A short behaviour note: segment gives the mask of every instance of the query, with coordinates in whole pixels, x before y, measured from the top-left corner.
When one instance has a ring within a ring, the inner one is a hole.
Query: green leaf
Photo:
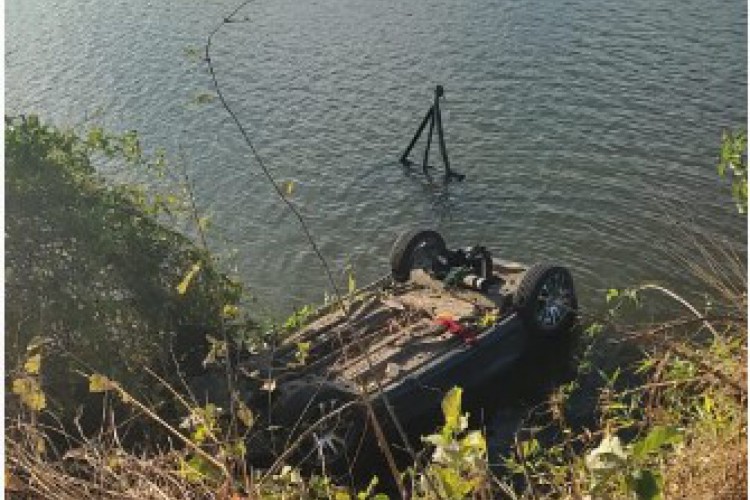
[[[715,406],[713,399],[708,396],[709,395],[704,395],[703,400],[703,410],[706,414],[710,414],[712,413]]]
[[[210,335],[205,335],[210,345],[209,351],[203,361],[203,366],[206,367],[226,357],[227,353],[227,343]]]
[[[657,426],[650,431],[647,436],[633,445],[633,455],[635,458],[642,459],[646,458],[649,454],[659,450],[663,446],[676,444],[682,441],[682,435],[675,427]]]
[[[180,295],[184,295],[187,291],[189,285],[201,268],[201,262],[195,262],[190,270],[183,278],[176,288]]]
[[[351,266],[349,266],[347,279],[348,277],[348,291],[350,294],[356,291],[356,282],[353,271],[352,272]]]
[[[434,471],[445,491],[449,499],[463,499],[473,490],[473,484],[469,481],[465,480],[456,470],[446,467],[434,467]]]
[[[600,334],[604,329],[604,325],[600,323],[596,322],[593,323],[587,327],[584,333],[588,336],[590,337],[594,337]]]
[[[209,430],[207,426],[203,424],[196,425],[195,431],[193,432],[192,439],[195,443],[200,444],[204,442],[209,436]]]
[[[374,489],[378,485],[379,481],[378,476],[373,476],[365,491],[360,491],[357,495],[357,500],[366,500],[373,495]]]
[[[136,131],[132,130],[123,134],[120,140],[122,153],[126,160],[133,162],[136,162],[140,160],[142,156],[142,150],[139,137]]]
[[[609,303],[620,295],[620,291],[617,289],[611,288],[613,289],[608,289],[606,293],[606,302]]]
[[[37,353],[43,346],[51,341],[51,339],[40,336],[34,336],[29,342],[26,347],[26,351],[27,355],[32,355]]]
[[[30,356],[26,361],[24,365],[24,370],[27,374],[32,375],[37,375],[39,372],[41,364],[41,354],[37,352],[37,354]]]
[[[287,197],[292,195],[294,191],[295,185],[294,181],[290,180],[286,180],[281,182],[280,186],[282,190]]]
[[[462,455],[469,454],[478,454],[483,455],[487,449],[486,441],[483,435],[480,431],[470,431],[459,443]],[[538,444],[535,440],[531,440],[536,444],[538,449]],[[531,456],[530,452],[527,456]]]
[[[719,160],[717,168],[718,172],[721,177],[730,176],[732,185],[731,192],[740,213],[746,213],[748,200],[747,195],[747,162],[746,158],[747,148],[747,134],[746,130],[740,130],[735,136],[729,129],[722,132]]]
[[[197,95],[196,95],[193,101],[197,104],[205,104],[213,102],[215,99],[215,95],[207,93],[201,93]]]
[[[235,318],[239,316],[240,310],[238,306],[231,304],[227,304],[222,308],[222,313],[224,317],[230,319]]]
[[[198,219],[198,229],[203,232],[207,231],[208,228],[210,223],[210,218],[207,216],[203,216]]]
[[[313,311],[312,307],[308,305],[305,305],[285,320],[282,326],[285,330],[289,331],[293,331],[303,326]]]
[[[15,379],[12,384],[12,392],[20,397],[22,402],[33,411],[40,411],[46,407],[46,398],[36,378],[32,377],[22,377],[24,378]]]
[[[219,472],[216,467],[201,456],[194,456],[188,460],[180,459],[180,468],[179,473],[182,477],[191,482],[199,482],[207,478],[215,478],[219,477]]]
[[[657,360],[654,358],[647,358],[638,363],[638,365],[634,372],[636,374],[642,374],[647,372],[653,368],[656,364]]]
[[[34,440],[34,450],[38,456],[42,455],[46,450],[46,442],[44,438],[45,437],[37,436]]]
[[[114,384],[105,376],[100,374],[93,374],[89,376],[89,391],[93,393],[104,392],[114,388]]]
[[[244,440],[240,439],[228,445],[226,449],[227,454],[235,458],[244,459],[247,453],[247,449]]]
[[[461,432],[461,407],[462,389],[459,387],[453,387],[446,395],[443,399],[441,404],[445,422],[444,431],[448,433]]]
[[[296,347],[295,358],[298,365],[304,365],[308,357],[311,346],[311,342],[299,342]]]
[[[184,56],[191,60],[196,61],[201,60],[204,56],[204,52],[198,47],[188,46],[183,49]]]
[[[658,473],[654,473],[647,469],[639,469],[633,473],[629,481],[631,490],[635,493],[638,500],[662,500],[662,487],[663,479]]]
[[[537,440],[532,438],[532,439],[521,442],[521,451],[524,458],[531,458],[541,449]]]
[[[479,325],[484,328],[494,325],[498,321],[498,316],[496,311],[490,311],[485,313],[479,321]]]
[[[105,135],[104,130],[100,127],[94,127],[89,130],[86,141],[88,146],[95,149],[104,149],[107,144],[107,139]]]
[[[236,405],[237,417],[243,424],[248,429],[252,428],[254,421],[254,417],[253,413],[250,409],[244,402],[237,398]]]

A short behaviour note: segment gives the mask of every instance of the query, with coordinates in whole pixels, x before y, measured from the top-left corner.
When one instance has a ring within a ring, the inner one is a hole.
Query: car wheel
[[[408,281],[412,269],[430,268],[435,258],[446,252],[446,245],[444,240],[438,232],[431,230],[411,230],[403,233],[397,238],[392,249],[390,258],[392,275],[393,279],[398,282],[404,282]]]
[[[572,277],[569,271],[564,267],[543,263],[534,265],[527,270],[521,280],[515,294],[514,305],[519,315],[529,329],[534,333],[546,336],[555,336],[566,333],[577,319],[577,300]]]
[[[289,456],[289,463],[306,471],[323,472],[336,478],[342,477],[348,474],[354,464],[366,433],[367,413],[359,401],[357,394],[337,384],[327,381],[313,381],[292,382],[276,406],[274,413],[276,423],[286,429],[286,445],[295,447]]]

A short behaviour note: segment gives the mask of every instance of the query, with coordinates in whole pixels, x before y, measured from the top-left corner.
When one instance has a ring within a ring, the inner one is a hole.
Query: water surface
[[[683,267],[669,258],[674,246],[683,246],[677,222],[723,235],[744,249],[746,221],[735,214],[727,185],[715,176],[720,130],[746,124],[746,2],[718,0],[636,0],[628,2],[601,0],[427,0],[416,2],[389,0],[259,0],[246,8],[216,37],[213,60],[229,100],[278,179],[295,181],[294,196],[324,253],[343,278],[344,264],[351,263],[361,284],[386,272],[389,247],[399,230],[418,225],[437,227],[452,244],[483,243],[503,257],[529,262],[553,259],[572,268],[584,306],[596,302],[604,289],[649,280],[689,292],[694,288]],[[233,263],[259,301],[258,307],[280,315],[303,303],[320,301],[327,282],[291,214],[274,195],[219,102],[201,106],[189,104],[195,96],[212,88],[205,66],[185,56],[185,48],[201,48],[210,29],[235,6],[233,2],[156,2],[144,0],[6,0],[6,113],[37,113],[59,125],[76,125],[100,110],[103,123],[114,130],[138,129],[146,143],[186,157],[201,205],[214,219],[216,247],[237,250]],[[420,175],[405,175],[397,160],[429,105],[435,83],[445,85],[444,121],[453,168],[467,175],[465,183],[431,187]]]

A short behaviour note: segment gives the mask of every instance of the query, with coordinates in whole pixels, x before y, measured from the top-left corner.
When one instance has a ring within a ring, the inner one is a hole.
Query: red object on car
[[[438,317],[435,322],[440,325],[445,327],[451,333],[458,336],[468,345],[473,345],[477,343],[476,335],[474,331],[457,322],[456,320],[444,317]]]

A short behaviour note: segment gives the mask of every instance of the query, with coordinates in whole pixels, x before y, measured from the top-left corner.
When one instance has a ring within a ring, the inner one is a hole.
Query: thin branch
[[[231,23],[234,15],[254,0],[245,0],[237,8],[211,31],[207,38],[205,49],[205,58],[216,93],[222,105],[234,122],[266,178],[278,196],[296,217],[304,234],[326,273],[329,283],[336,296],[341,309],[347,314],[347,309],[329,266],[313,237],[302,215],[290,200],[285,196],[281,187],[270,172],[262,158],[257,151],[247,131],[225,98],[217,77],[211,56],[211,47],[213,38],[222,28],[226,24]]]
[[[301,444],[304,439],[306,438],[322,424],[333,417],[338,415],[348,408],[356,404],[356,401],[351,401],[342,405],[319,419],[302,432],[277,458],[260,479],[258,482],[258,486],[262,486],[263,483],[275,473],[284,462]]]
[[[150,409],[131,395],[116,382],[110,381],[110,387],[117,392],[124,401],[135,406],[151,419],[160,425],[176,437],[196,453],[223,472],[224,477],[228,478],[230,475],[225,465],[209,454],[178,431]]]
[[[666,295],[682,305],[697,317],[702,320],[703,324],[710,330],[714,337],[718,339],[720,335],[698,310],[686,300],[674,292],[664,287],[653,284],[646,284],[638,287],[637,290],[656,290]]]

